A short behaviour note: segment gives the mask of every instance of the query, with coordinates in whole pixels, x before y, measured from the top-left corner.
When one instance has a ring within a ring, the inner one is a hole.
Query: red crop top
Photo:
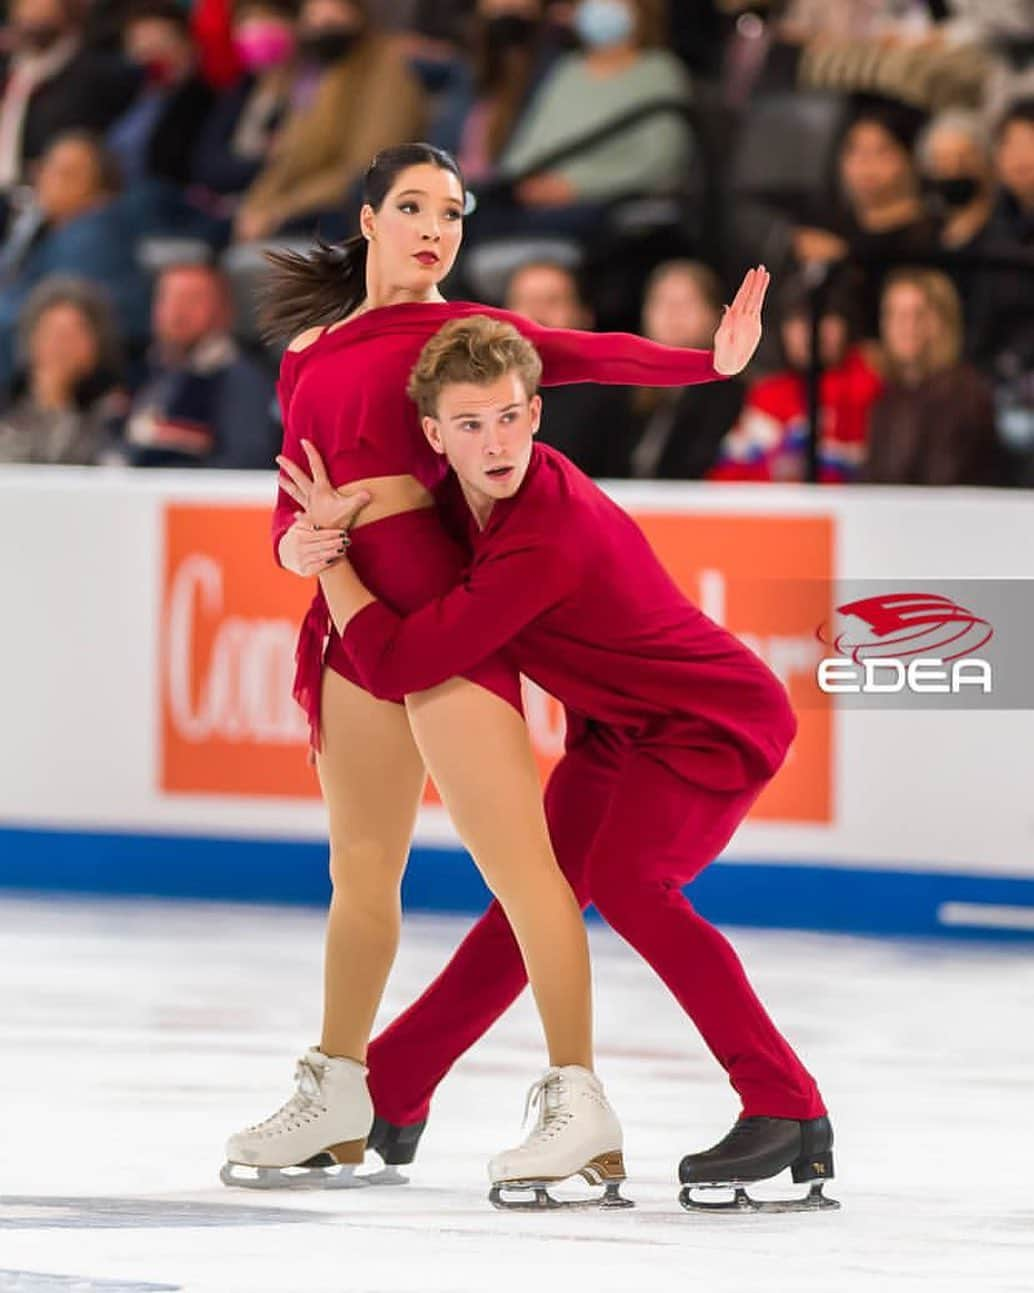
[[[305,438],[316,446],[335,485],[378,476],[412,475],[431,491],[442,482],[448,463],[431,449],[423,434],[416,408],[405,393],[409,376],[425,343],[450,319],[482,314],[511,323],[537,347],[543,362],[543,386],[583,382],[645,386],[679,386],[720,379],[710,351],[664,347],[632,334],[587,332],[545,328],[517,314],[469,302],[401,303],[372,309],[350,321],[325,331],[304,350],[284,352],[278,388],[284,423],[283,454],[307,471],[307,462],[299,442]],[[298,514],[299,506],[281,490],[273,517],[272,536],[276,559],[281,539]]]

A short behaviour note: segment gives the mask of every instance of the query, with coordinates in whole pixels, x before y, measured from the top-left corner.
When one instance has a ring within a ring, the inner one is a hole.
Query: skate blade
[[[840,1202],[823,1194],[823,1182],[813,1182],[808,1194],[802,1198],[765,1200],[752,1197],[743,1186],[726,1183],[703,1183],[684,1186],[679,1195],[679,1203],[687,1211],[726,1214],[814,1212],[841,1209]],[[715,1199],[694,1197],[694,1191],[727,1194],[731,1189],[733,1198]]]
[[[549,1186],[556,1186],[558,1182],[536,1181],[513,1181],[492,1185],[488,1199],[497,1210],[537,1212],[558,1210],[623,1209],[635,1207],[635,1202],[620,1195],[621,1182],[606,1182],[602,1195],[578,1199],[568,1199],[558,1198],[550,1192]]]
[[[352,1164],[329,1167],[254,1167],[226,1162],[220,1171],[220,1179],[225,1186],[262,1190],[322,1190],[359,1189],[378,1186],[405,1185],[410,1180],[394,1167],[386,1167],[381,1170],[361,1175],[356,1175],[356,1165]]]

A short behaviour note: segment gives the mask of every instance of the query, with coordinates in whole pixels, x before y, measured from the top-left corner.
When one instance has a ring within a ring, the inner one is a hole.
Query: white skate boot
[[[363,1161],[366,1138],[373,1121],[373,1107],[366,1083],[366,1068],[354,1060],[326,1056],[313,1047],[298,1062],[295,1075],[298,1090],[273,1116],[230,1137],[226,1147],[227,1161],[219,1175],[224,1184],[254,1188],[347,1188],[375,1183],[402,1183],[405,1179],[394,1170],[387,1174],[395,1179],[387,1181],[384,1173],[357,1178],[354,1171]]]
[[[536,1102],[539,1106],[537,1123],[522,1145],[494,1157],[489,1164],[490,1200],[497,1208],[529,1210],[577,1206],[628,1207],[635,1205],[620,1195],[620,1184],[625,1178],[621,1126],[607,1100],[600,1081],[592,1072],[576,1065],[552,1068],[529,1090],[524,1117]],[[577,1175],[592,1185],[605,1185],[604,1194],[587,1200],[559,1200],[549,1193],[547,1186]]]

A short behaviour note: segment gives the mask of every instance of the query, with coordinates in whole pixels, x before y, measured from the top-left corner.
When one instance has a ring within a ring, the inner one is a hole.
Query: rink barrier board
[[[5,683],[0,750],[0,885],[50,891],[154,892],[247,901],[253,872],[263,877],[259,898],[271,901],[325,901],[325,812],[304,755],[305,723],[290,698],[295,637],[310,590],[269,562],[268,520],[273,484],[270,473],[98,471],[72,468],[0,467],[0,549],[20,553],[25,533],[34,533],[33,561],[7,561],[3,581],[4,622],[31,630],[0,635],[0,677]],[[1034,926],[1030,751],[1034,743],[1034,710],[911,713],[838,709],[832,714],[804,709],[791,757],[717,863],[692,890],[694,900],[722,921],[882,932],[1029,938]],[[1034,579],[1034,500],[1019,491],[909,489],[821,490],[795,487],[616,481],[605,489],[639,520],[676,580],[707,612],[752,643],[794,689],[812,667],[818,640],[812,610],[777,597],[772,620],[760,590],[786,573],[879,581],[881,589],[927,579]],[[443,808],[428,800],[419,814],[408,902],[427,910],[476,910],[485,901]],[[558,705],[534,689],[524,697],[529,729],[544,776],[564,748]],[[39,529],[38,516],[60,515],[63,524]],[[109,836],[106,846],[81,837]]]
[[[922,872],[877,868],[805,865],[767,860],[761,863],[716,861],[686,891],[701,914],[720,924],[889,936],[940,937],[1034,942],[1034,879],[929,870]],[[325,906],[329,898],[326,845],[310,841],[0,828],[0,890],[91,895]],[[403,886],[403,901],[406,911],[481,913],[491,898],[468,855],[460,849],[417,847],[413,848]]]

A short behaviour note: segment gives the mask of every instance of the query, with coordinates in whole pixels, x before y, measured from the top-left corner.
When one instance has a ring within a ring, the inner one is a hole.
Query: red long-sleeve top
[[[373,309],[325,333],[303,350],[284,352],[278,389],[285,429],[282,453],[305,470],[308,464],[299,444],[304,437],[316,445],[335,485],[378,476],[411,475],[432,490],[442,483],[448,464],[427,445],[416,408],[406,394],[407,381],[425,343],[449,320],[481,313],[511,323],[536,346],[543,361],[543,385],[560,385],[585,382],[625,385],[678,386],[719,379],[711,351],[665,347],[631,334],[586,332],[544,328],[517,314],[469,302],[402,303]],[[297,516],[299,506],[281,490],[273,517],[272,538],[277,560],[280,540]]]
[[[364,686],[373,694],[388,699],[435,686],[506,646],[522,672],[562,702],[576,722],[586,719],[617,727],[691,781],[733,791],[772,775],[781,763],[797,726],[784,688],[755,654],[691,603],[671,581],[636,523],[560,453],[537,443],[524,481],[515,496],[495,503],[484,531],[478,531],[460,497],[473,550],[473,561],[462,584],[415,613],[401,618],[379,601],[369,604],[348,622],[341,640]],[[458,488],[445,491],[455,506]]]

